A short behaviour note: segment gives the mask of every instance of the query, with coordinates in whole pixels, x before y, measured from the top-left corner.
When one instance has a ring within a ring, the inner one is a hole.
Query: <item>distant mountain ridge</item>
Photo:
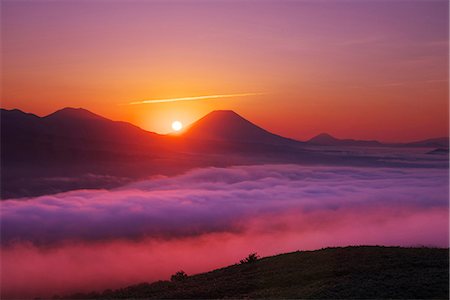
[[[308,144],[324,146],[382,146],[383,144],[378,141],[374,140],[370,140],[368,141],[364,140],[344,139],[338,139],[326,133],[322,133],[307,141]]]
[[[157,135],[154,133],[149,132],[129,123],[120,121],[113,121],[81,108],[64,108],[41,118],[33,114],[26,113],[16,109],[12,110],[1,109],[2,138],[8,138],[22,134],[29,135],[31,139],[41,135],[52,136],[61,136],[73,138],[82,138],[100,140],[114,140],[126,139],[131,137],[135,138],[138,135]]]
[[[366,140],[344,139],[338,139],[327,133],[322,133],[306,141],[307,144],[321,146],[355,146],[378,147],[417,147],[440,148],[449,148],[449,137],[443,137],[403,143],[386,143],[380,142],[376,140]]]
[[[143,176],[144,172],[149,173],[145,168],[139,168],[139,163],[143,165],[159,153],[170,153],[170,149],[164,148],[164,144],[159,142],[158,135],[141,129],[129,123],[113,121],[92,113],[84,109],[66,108],[42,117],[16,110],[9,110],[1,109],[0,113],[1,131],[1,198],[31,196],[82,188],[112,187],[125,182],[131,178]]]
[[[46,116],[40,117],[17,110],[0,110],[2,150],[1,156],[3,164],[9,164],[15,161],[20,162],[28,162],[43,163],[48,161],[76,159],[81,160],[100,161],[108,157],[112,158],[131,153],[145,153],[152,147],[158,147],[157,142],[158,135],[144,130],[130,123],[110,120],[81,108],[64,108]]]
[[[305,144],[323,146],[397,146],[443,148],[449,148],[449,137],[442,137],[404,143],[385,143],[373,140],[339,139],[327,133],[322,133],[306,141],[301,141],[274,134],[258,126],[231,110],[215,110],[190,125],[178,136],[191,139],[218,141],[231,141],[244,143],[295,144]],[[8,130],[24,130],[29,133],[48,134],[66,134],[87,138],[92,137],[98,139],[118,139],[135,138],[137,134],[155,137],[161,137],[162,135],[144,130],[130,123],[121,121],[113,121],[83,108],[66,107],[42,117],[16,109],[9,110],[1,108],[2,125]]]
[[[417,141],[414,142],[404,143],[403,146],[414,147],[429,147],[438,148],[440,147],[449,149],[449,137],[438,137],[440,138],[435,138]]]
[[[65,108],[43,117],[16,110],[0,109],[1,133],[1,199],[9,198],[40,195],[82,188],[108,188],[120,185],[130,181],[146,178],[151,175],[175,175],[193,168],[217,166],[224,167],[233,165],[252,164],[290,163],[312,165],[392,166],[396,164],[404,165],[403,162],[393,161],[362,155],[349,155],[346,151],[325,149],[325,146],[372,146],[423,147],[448,149],[448,138],[427,140],[406,144],[387,145],[374,141],[340,140],[326,134],[322,134],[306,142],[299,141],[274,134],[254,124],[232,111],[213,111],[189,126],[180,135],[162,135],[147,131],[127,122],[113,121],[81,108]],[[425,165],[409,160],[408,165],[419,167]],[[449,156],[440,150],[441,155],[433,158],[445,159]]]
[[[107,119],[103,117],[88,110],[81,108],[66,107],[66,108],[61,109],[43,117],[43,118],[48,119],[68,119],[72,118],[81,120],[85,119]]]

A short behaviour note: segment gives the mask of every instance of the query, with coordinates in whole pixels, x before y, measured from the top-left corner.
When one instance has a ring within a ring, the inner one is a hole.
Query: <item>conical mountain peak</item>
[[[327,133],[321,133],[316,136],[315,136],[308,141],[308,142],[312,143],[316,143],[333,142],[340,140]]]
[[[189,138],[193,138],[201,140],[217,140],[253,143],[278,144],[288,142],[294,142],[294,141],[271,133],[249,121],[237,113],[231,110],[216,110],[211,112],[191,125],[187,130],[184,136]]]
[[[104,119],[104,118],[97,114],[93,113],[88,110],[81,108],[80,108],[67,107],[62,109],[58,110],[53,113],[46,116],[45,118],[50,119]]]

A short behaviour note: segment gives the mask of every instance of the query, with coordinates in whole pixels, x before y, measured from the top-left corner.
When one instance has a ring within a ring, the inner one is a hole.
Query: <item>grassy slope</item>
[[[412,299],[423,298],[434,298],[449,299],[449,249],[417,248],[379,247],[360,246],[362,247],[328,248],[315,251],[295,252],[261,259],[253,263],[231,266],[206,273],[191,276],[180,282],[159,281],[151,284],[145,283],[113,291],[106,291],[102,294],[72,295],[77,298],[231,298],[404,298]]]

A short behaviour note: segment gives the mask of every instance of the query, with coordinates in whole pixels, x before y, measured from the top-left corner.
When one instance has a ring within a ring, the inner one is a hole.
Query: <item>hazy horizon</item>
[[[47,114],[37,114],[29,111],[25,111],[17,108],[11,108],[6,110],[12,110],[17,109],[25,113],[30,113],[37,116],[42,118],[64,109],[83,109],[100,116],[105,117],[93,111],[88,110],[82,107],[63,107],[51,112]],[[419,140],[402,140],[391,141],[377,140],[378,142],[387,143],[404,143],[413,142],[431,139],[448,137],[448,135],[444,136],[432,136]],[[329,133],[333,130],[329,130],[331,131],[319,132],[314,134],[308,138],[302,140],[298,139],[296,140],[301,141],[307,141],[312,138],[316,137],[322,134],[328,134],[337,139],[356,139],[352,137],[344,137],[336,136]],[[193,123],[183,124],[183,127],[188,127],[200,120],[205,116],[213,112],[218,111],[232,111],[236,113],[245,118],[246,117],[241,115],[238,111],[233,110],[224,108],[224,109],[213,110],[200,117],[192,122]],[[162,135],[172,134],[176,131],[172,130],[167,132],[159,132],[151,131],[141,127],[137,124],[129,122],[125,120],[111,119],[113,121],[120,121],[129,123],[149,132],[156,133]],[[276,133],[269,128],[265,128],[255,123],[251,120],[246,118],[247,120],[264,129],[272,133]],[[294,137],[288,136],[284,136],[284,137],[296,139]],[[2,110],[7,108],[0,107]],[[369,141],[372,139],[363,139]]]

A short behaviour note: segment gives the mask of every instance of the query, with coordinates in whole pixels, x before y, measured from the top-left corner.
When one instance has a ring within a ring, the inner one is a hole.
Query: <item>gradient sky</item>
[[[232,109],[272,132],[303,140],[323,131],[342,138],[375,139],[386,141],[406,141],[448,135],[448,1],[374,1],[216,1],[83,1],[22,1],[2,0],[2,108],[17,108],[43,116],[65,106],[82,107],[112,119],[129,121],[151,131],[167,134],[174,119],[188,124],[214,109]],[[148,104],[125,105],[144,100],[257,93],[253,95]]]

